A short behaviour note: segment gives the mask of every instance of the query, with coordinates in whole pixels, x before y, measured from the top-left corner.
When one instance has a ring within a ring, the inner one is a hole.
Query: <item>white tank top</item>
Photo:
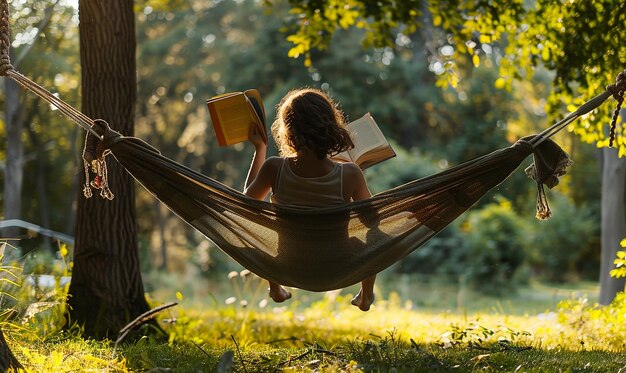
[[[287,159],[283,158],[272,193],[271,198],[272,203],[282,204],[301,207],[321,207],[340,204],[344,203],[342,182],[343,178],[343,166],[339,163],[335,163],[334,167],[328,174],[318,177],[302,177],[295,174],[292,170]]]

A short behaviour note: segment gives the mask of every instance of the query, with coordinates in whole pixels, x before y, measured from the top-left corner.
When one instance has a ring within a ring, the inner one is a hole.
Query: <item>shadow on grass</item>
[[[359,371],[374,372],[383,371],[440,372],[449,371],[464,372],[475,371],[542,372],[617,372],[626,369],[626,353],[618,352],[553,349],[549,350],[524,346],[517,346],[510,343],[496,343],[489,345],[472,345],[447,347],[434,344],[401,343],[390,336],[377,340],[355,341],[329,347],[315,343],[300,348],[258,344],[240,350],[233,342],[233,348],[200,346],[190,342],[169,344],[146,342],[127,346],[121,351],[131,369],[153,371],[200,372],[271,372],[283,370],[296,371]]]

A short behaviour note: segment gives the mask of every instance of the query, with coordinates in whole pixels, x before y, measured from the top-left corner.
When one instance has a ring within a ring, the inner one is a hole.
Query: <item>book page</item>
[[[330,158],[334,160],[334,161],[343,162],[353,162],[353,161],[348,151],[344,151],[344,152],[339,153]]]
[[[227,104],[217,106],[216,111],[223,130],[224,137],[229,144],[235,143],[247,140],[248,136],[248,131],[251,120],[250,119],[250,114],[247,107],[247,102],[243,96],[239,96],[243,99],[233,100]]]
[[[349,151],[351,158],[357,160],[362,154],[387,144],[387,141],[372,117],[368,112],[362,117],[348,124],[348,130],[350,131],[355,147]]]

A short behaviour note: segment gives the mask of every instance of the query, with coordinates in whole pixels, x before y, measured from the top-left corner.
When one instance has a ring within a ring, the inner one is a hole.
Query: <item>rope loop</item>
[[[613,112],[609,133],[609,147],[613,147],[617,122],[619,115],[624,99],[624,93],[626,90],[626,69],[617,75],[615,84],[608,85],[605,90],[609,91],[617,102],[615,110]]]
[[[11,44],[9,20],[9,8],[7,0],[1,0],[0,5],[0,71],[0,75],[6,76],[8,71],[13,69],[10,59],[10,46]]]
[[[106,157],[111,154],[110,150],[102,147],[101,136],[104,137],[110,130],[108,123],[101,119],[96,119],[90,128],[100,136],[94,135],[91,131],[87,131],[85,141],[82,157],[84,166],[85,180],[83,187],[83,195],[87,198],[93,197],[92,188],[100,191],[100,197],[110,200],[114,199],[114,194],[110,189],[108,183],[108,171],[106,163]],[[90,182],[90,170],[95,176]]]

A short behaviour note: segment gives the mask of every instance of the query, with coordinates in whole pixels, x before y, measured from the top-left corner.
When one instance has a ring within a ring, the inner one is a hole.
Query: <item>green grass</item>
[[[167,332],[167,336],[145,336],[117,347],[111,343],[84,340],[75,333],[59,333],[46,337],[26,327],[14,329],[3,326],[12,349],[29,372],[109,371],[116,372],[155,371],[193,372],[202,371],[236,372],[281,371],[306,372],[361,371],[470,372],[477,371],[500,372],[614,372],[626,370],[626,303],[624,299],[612,307],[597,308],[590,302],[585,303],[574,299],[557,308],[557,301],[597,290],[589,285],[568,289],[536,284],[522,289],[508,300],[484,297],[469,291],[459,296],[459,289],[422,286],[411,291],[394,284],[396,292],[376,294],[379,298],[371,311],[364,313],[349,305],[350,291],[317,294],[295,291],[295,297],[285,305],[264,304],[264,284],[251,279],[249,283],[239,283],[230,290],[240,298],[226,306],[222,297],[182,298],[179,305],[159,315],[160,323]],[[417,306],[424,297],[433,299],[432,306]],[[452,306],[437,309],[436,304]]]

